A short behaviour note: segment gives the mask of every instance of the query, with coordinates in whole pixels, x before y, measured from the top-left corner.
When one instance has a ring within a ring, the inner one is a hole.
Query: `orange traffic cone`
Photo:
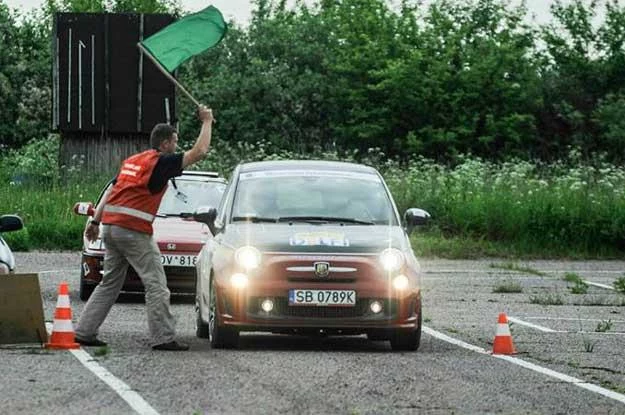
[[[495,337],[493,345],[493,354],[511,355],[516,353],[508,323],[507,317],[505,313],[500,313],[498,319],[498,323]]]
[[[55,349],[75,349],[80,347],[79,344],[75,342],[75,335],[72,323],[72,313],[70,304],[68,284],[65,282],[61,282],[59,289],[59,293],[54,317],[53,328],[50,340],[45,346],[46,348]]]

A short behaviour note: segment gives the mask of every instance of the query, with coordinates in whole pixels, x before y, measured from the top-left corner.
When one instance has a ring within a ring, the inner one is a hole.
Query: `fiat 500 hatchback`
[[[197,337],[209,338],[212,347],[237,347],[240,331],[259,331],[290,334],[354,335],[367,334],[371,340],[388,340],[394,350],[416,350],[420,343],[422,314],[419,266],[407,237],[414,226],[426,223],[429,215],[425,210],[409,208],[401,218],[382,176],[373,168],[358,164],[318,161],[266,161],[239,165],[235,170],[219,207],[194,217],[209,226],[216,235],[203,246],[197,262],[196,313]]]

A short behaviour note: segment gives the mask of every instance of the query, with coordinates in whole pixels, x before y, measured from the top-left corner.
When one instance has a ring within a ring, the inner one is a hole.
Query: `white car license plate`
[[[163,266],[168,266],[189,267],[195,267],[197,260],[197,255],[161,255],[161,262]]]
[[[354,306],[356,303],[356,292],[353,290],[307,290],[293,289],[289,291],[289,305],[304,305],[327,306]]]

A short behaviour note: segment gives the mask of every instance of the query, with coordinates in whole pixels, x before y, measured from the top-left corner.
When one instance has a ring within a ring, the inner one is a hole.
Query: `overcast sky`
[[[189,11],[197,11],[211,4],[221,10],[227,20],[233,18],[237,23],[244,24],[249,20],[252,7],[251,1],[247,0],[181,0],[183,9]],[[528,7],[531,13],[536,15],[536,21],[543,23],[549,20],[549,7],[553,0],[527,0]],[[5,0],[10,7],[26,10],[37,7],[41,4],[41,0]],[[293,4],[294,0],[289,3]]]

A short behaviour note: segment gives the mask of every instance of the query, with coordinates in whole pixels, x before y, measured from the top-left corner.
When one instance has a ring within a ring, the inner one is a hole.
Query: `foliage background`
[[[272,158],[315,157],[365,162],[381,169],[402,209],[414,205],[430,210],[435,220],[420,245],[432,247],[434,253],[453,250],[446,241],[473,241],[466,251],[490,252],[492,244],[504,243],[494,253],[549,250],[564,255],[615,255],[623,251],[623,172],[620,167],[625,157],[625,7],[617,0],[577,0],[553,3],[549,25],[530,24],[525,6],[509,0],[439,0],[426,7],[417,1],[403,0],[397,9],[382,0],[319,0],[311,7],[299,1],[294,9],[287,9],[285,1],[256,0],[251,23],[245,27],[231,21],[228,35],[219,46],[183,64],[177,76],[199,100],[213,106],[218,122],[215,130],[214,150],[202,167],[226,174],[240,161]],[[58,137],[49,135],[50,118],[51,16],[58,11],[91,12],[168,12],[180,16],[186,13],[174,0],[49,0],[42,9],[21,15],[0,0],[0,203],[3,213],[18,212],[27,218],[28,238],[19,233],[5,235],[25,248],[71,246],[82,228],[81,219],[65,215],[77,198],[94,199],[109,174],[87,179],[80,174],[82,158],[77,153],[70,166],[58,166]],[[181,95],[178,114],[182,148],[192,146],[198,127],[191,104]],[[595,16],[598,9],[604,10],[601,21]]]

